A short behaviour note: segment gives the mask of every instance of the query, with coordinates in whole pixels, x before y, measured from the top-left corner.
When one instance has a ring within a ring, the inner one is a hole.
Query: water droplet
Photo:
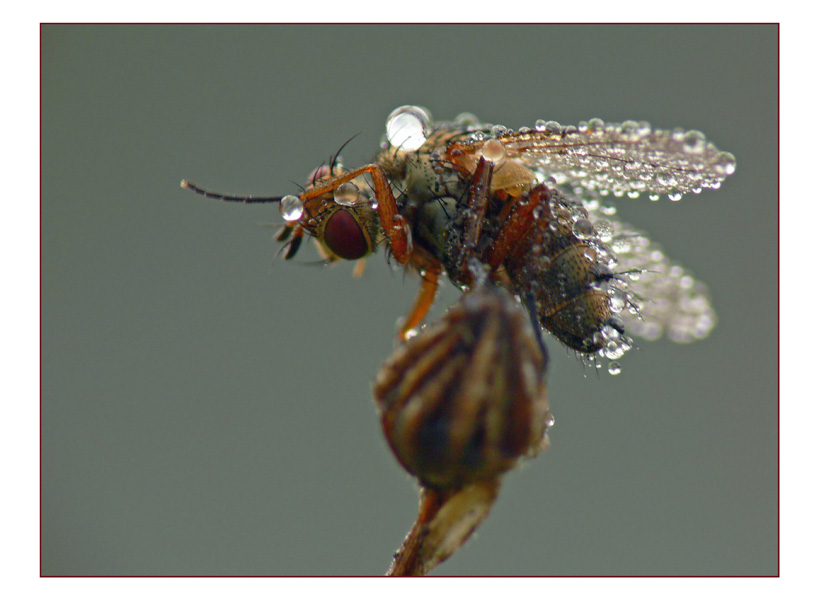
[[[414,151],[421,147],[426,141],[430,126],[431,118],[428,112],[420,106],[401,106],[393,111],[389,116],[386,123],[387,139],[393,147],[408,151]]]
[[[475,126],[479,125],[480,121],[477,116],[472,113],[464,112],[459,114],[455,117],[454,122],[459,125],[468,127],[469,126]]]
[[[561,126],[559,122],[553,120],[547,121],[539,120],[541,121],[536,122],[536,130],[540,124],[541,129],[537,130],[552,134],[556,134],[560,132]]]
[[[673,187],[677,185],[678,181],[676,177],[672,174],[668,172],[660,172],[657,176],[657,181],[660,185],[668,187]]]
[[[717,155],[714,167],[718,174],[728,176],[735,172],[736,165],[736,161],[734,156],[729,152],[721,152]]]
[[[280,206],[280,211],[284,219],[290,222],[297,221],[303,216],[304,206],[300,198],[294,195],[286,195],[281,199]]]
[[[352,182],[347,182],[338,186],[333,193],[335,202],[344,206],[352,206],[358,200],[359,194],[359,188]]]
[[[626,141],[637,141],[645,135],[644,130],[638,122],[631,120],[623,122],[620,126],[620,134]]]
[[[675,202],[680,200],[682,198],[682,194],[678,192],[673,192],[675,193],[670,193],[669,192],[668,197],[670,200]]]
[[[608,364],[608,372],[612,375],[617,375],[621,373],[622,369],[621,365],[618,362],[614,361]]]
[[[500,162],[506,157],[506,149],[503,143],[496,139],[491,139],[484,144],[481,150],[483,157],[490,162]]]
[[[611,312],[616,313],[620,313],[623,309],[625,307],[626,301],[625,297],[622,291],[617,290],[613,290],[610,294],[609,298],[610,302],[610,308]]]
[[[618,237],[612,241],[612,248],[615,252],[619,254],[623,254],[631,251],[632,246],[632,242],[630,237],[625,236],[621,237]]]
[[[613,227],[610,221],[603,219],[598,221],[595,226],[599,237],[602,242],[607,243],[611,241],[614,232]]]
[[[580,219],[576,221],[572,227],[572,231],[577,238],[581,239],[587,239],[595,235],[595,230],[593,224],[587,219]]]
[[[621,358],[625,353],[625,349],[621,345],[621,344],[614,340],[609,340],[604,346],[601,350],[602,354],[607,358],[612,360]]]
[[[691,130],[686,133],[683,139],[683,150],[688,153],[702,153],[706,146],[706,140],[705,136],[701,131]]]

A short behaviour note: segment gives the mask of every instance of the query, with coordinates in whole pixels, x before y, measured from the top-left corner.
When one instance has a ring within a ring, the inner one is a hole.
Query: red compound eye
[[[353,260],[365,256],[370,250],[367,235],[362,226],[348,210],[338,209],[328,218],[323,231],[323,243],[335,254],[344,259]]]

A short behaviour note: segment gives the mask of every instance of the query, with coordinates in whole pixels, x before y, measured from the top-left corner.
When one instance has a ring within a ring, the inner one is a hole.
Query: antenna
[[[227,195],[208,191],[198,186],[187,180],[182,179],[180,186],[183,188],[190,189],[199,194],[206,197],[218,199],[225,201],[247,203],[265,203],[280,202],[283,197],[270,197],[254,196],[250,195],[246,196]]]

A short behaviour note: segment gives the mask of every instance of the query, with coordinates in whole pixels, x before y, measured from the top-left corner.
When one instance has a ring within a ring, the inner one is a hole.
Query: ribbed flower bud
[[[452,307],[441,320],[421,330],[419,334],[405,342],[381,368],[373,387],[384,433],[397,460],[426,487],[438,489],[459,487],[475,481],[493,479],[514,466],[520,457],[534,454],[545,445],[545,429],[549,416],[545,376],[546,360],[525,311],[506,291],[489,285],[480,285]]]

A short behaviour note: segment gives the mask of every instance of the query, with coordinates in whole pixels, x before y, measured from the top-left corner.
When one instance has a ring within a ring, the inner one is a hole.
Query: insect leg
[[[439,262],[435,261],[426,266],[422,271],[421,276],[421,286],[414,303],[402,324],[399,333],[399,337],[402,341],[407,339],[407,334],[421,322],[427,314],[433,303],[437,289],[437,283],[442,269]]]
[[[523,303],[528,313],[535,338],[543,356],[542,372],[545,372],[548,366],[549,358],[549,354],[543,338],[543,331],[539,321],[539,314],[535,294],[529,289],[523,296]]]
[[[510,200],[516,203],[495,241],[489,248],[483,260],[493,269],[497,269],[516,248],[519,242],[525,237],[525,232],[535,223],[534,211],[537,206],[544,206],[548,211],[548,196],[548,191],[545,185],[538,185],[530,191],[524,199],[518,200]]]
[[[473,279],[468,270],[470,260],[475,254],[478,244],[488,203],[489,189],[493,171],[493,164],[482,157],[479,161],[474,174],[469,194],[463,239],[463,243],[457,263],[457,268],[463,280],[469,281]]]

